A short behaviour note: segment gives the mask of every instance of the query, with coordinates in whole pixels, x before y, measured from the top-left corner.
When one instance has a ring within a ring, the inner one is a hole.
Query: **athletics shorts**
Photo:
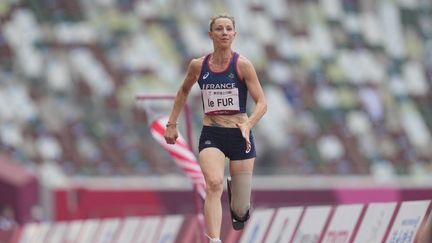
[[[218,149],[225,154],[225,156],[231,160],[241,160],[248,159],[256,157],[256,153],[254,139],[252,131],[250,133],[251,150],[246,154],[246,142],[241,133],[240,128],[230,128],[207,126],[203,126],[200,137],[199,142],[199,152],[206,148],[213,147]]]

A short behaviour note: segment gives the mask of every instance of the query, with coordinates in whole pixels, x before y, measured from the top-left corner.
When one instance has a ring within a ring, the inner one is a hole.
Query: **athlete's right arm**
[[[168,144],[174,144],[178,136],[178,133],[176,125],[177,124],[177,120],[186,102],[189,93],[192,87],[197,81],[200,75],[203,58],[197,58],[199,59],[194,59],[190,62],[188,67],[186,76],[179,88],[177,92],[174,100],[174,104],[170,115],[164,135],[165,139]]]

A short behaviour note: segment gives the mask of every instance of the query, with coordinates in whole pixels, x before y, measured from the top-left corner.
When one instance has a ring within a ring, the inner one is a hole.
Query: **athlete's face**
[[[210,38],[212,39],[214,44],[217,45],[224,47],[230,47],[236,35],[236,33],[233,24],[231,20],[227,18],[219,18],[214,21],[211,31],[209,33]]]

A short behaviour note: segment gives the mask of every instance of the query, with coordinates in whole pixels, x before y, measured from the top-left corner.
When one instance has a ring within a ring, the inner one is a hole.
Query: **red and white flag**
[[[177,139],[175,144],[167,144],[164,138],[164,133],[166,128],[165,125],[169,119],[166,117],[162,117],[152,122],[151,128],[151,132],[153,136],[168,152],[177,164],[182,170],[193,182],[198,192],[202,198],[205,198],[205,183],[203,174],[197,160],[190,147],[180,133]]]

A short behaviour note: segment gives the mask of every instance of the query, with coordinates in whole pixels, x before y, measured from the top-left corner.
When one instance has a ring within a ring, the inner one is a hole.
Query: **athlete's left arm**
[[[251,147],[250,136],[250,131],[253,126],[260,120],[267,110],[267,104],[265,96],[263,90],[259,81],[254,67],[250,61],[244,57],[240,57],[237,68],[240,76],[244,81],[252,98],[254,99],[256,105],[255,106],[252,113],[249,118],[247,122],[236,124],[241,131],[243,137],[246,141],[246,152],[250,151]]]
[[[250,128],[256,125],[256,124],[263,116],[267,110],[267,102],[261,85],[257,76],[257,74],[253,65],[247,58],[241,56],[238,62],[238,68],[241,76],[245,82],[247,86],[249,93],[256,104],[248,120],[249,129]]]

